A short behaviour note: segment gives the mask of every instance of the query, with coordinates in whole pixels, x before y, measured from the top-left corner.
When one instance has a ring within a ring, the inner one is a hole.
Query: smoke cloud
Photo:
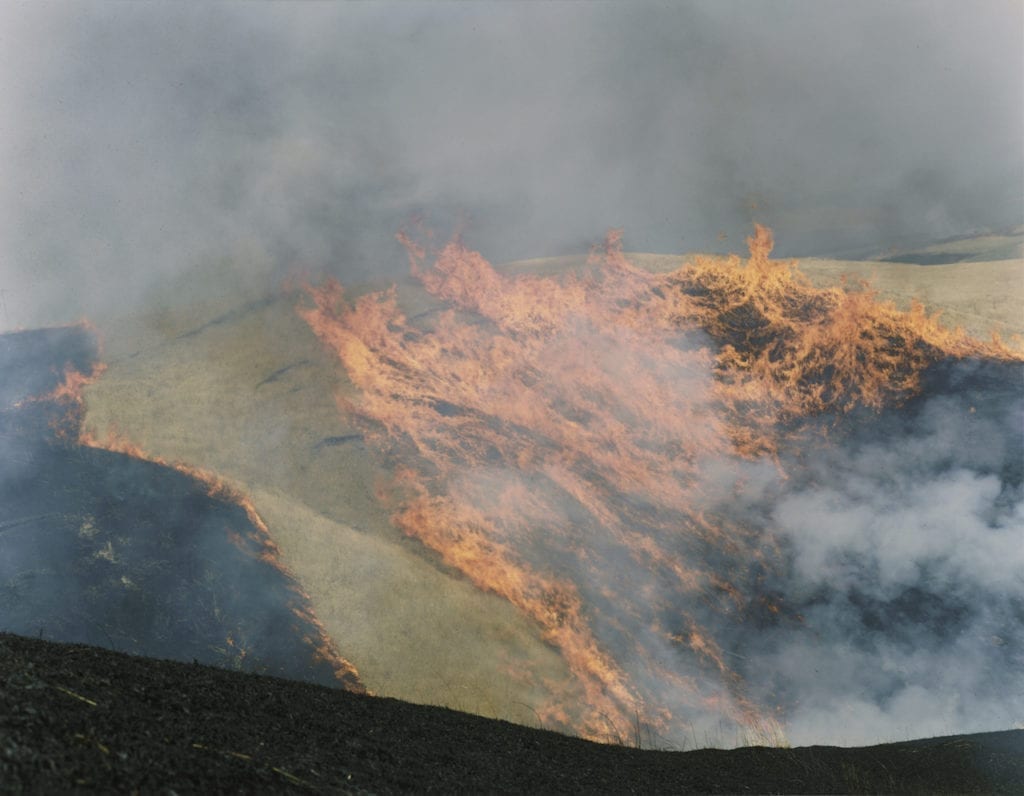
[[[752,677],[762,683],[783,683],[795,707],[786,725],[793,743],[810,743],[823,736],[843,745],[1018,726],[1024,713],[1024,576],[1024,499],[1021,474],[1024,463],[1024,396],[1021,368],[965,362],[935,369],[923,397],[902,408],[854,423],[837,446],[819,446],[773,500],[768,514],[788,553],[786,599],[800,611],[804,623],[783,632],[764,634],[769,643],[752,654]]]
[[[737,247],[755,219],[778,230],[784,256],[862,251],[1019,223],[1022,216],[1022,12],[1018,3],[993,0],[966,5],[952,2],[777,3],[725,2],[586,4],[483,3],[231,4],[8,3],[0,13],[3,186],[0,190],[2,262],[0,329],[65,320],[120,309],[170,279],[186,301],[199,275],[256,294],[291,268],[331,269],[348,279],[399,272],[405,265],[392,233],[413,216],[426,213],[438,229],[464,225],[469,243],[496,261],[580,251],[612,225],[629,229],[628,249],[669,252]]]

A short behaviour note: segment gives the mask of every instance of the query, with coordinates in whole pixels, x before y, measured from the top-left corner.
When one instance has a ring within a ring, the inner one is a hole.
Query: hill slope
[[[286,561],[301,582],[331,637],[337,640],[371,691],[412,701],[444,705],[531,725],[548,696],[546,684],[568,682],[563,660],[539,638],[538,629],[498,596],[480,591],[433,560],[421,547],[396,530],[374,492],[386,473],[378,456],[363,441],[351,413],[339,412],[333,396],[355,397],[355,390],[294,310],[301,298],[286,293],[258,301],[214,308],[200,304],[176,305],[161,315],[139,316],[145,329],[106,335],[109,358],[106,374],[86,390],[86,425],[100,438],[113,428],[153,455],[210,469],[250,494]],[[1015,309],[1024,304],[1021,260],[929,266],[816,260],[801,262],[801,268],[816,284],[831,284],[847,273],[856,279],[876,274],[878,290],[904,304],[914,295],[923,298],[931,311],[942,309],[951,322],[975,319],[971,331],[984,335],[993,325],[1004,333],[1024,333]],[[429,327],[442,304],[410,278],[397,284],[398,303],[413,322]],[[553,274],[586,267],[585,255],[507,264],[501,271]],[[663,272],[680,267],[685,257],[635,254],[628,259],[647,270]],[[532,680],[508,677],[509,672],[531,672]],[[372,287],[352,288],[353,297]]]

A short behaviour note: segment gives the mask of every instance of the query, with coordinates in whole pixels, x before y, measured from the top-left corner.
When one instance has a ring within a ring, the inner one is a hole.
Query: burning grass
[[[694,722],[714,718],[760,732],[776,726],[777,707],[754,704],[728,643],[735,633],[772,623],[803,621],[770,590],[780,554],[771,529],[743,514],[744,495],[781,474],[780,450],[826,433],[849,413],[900,404],[919,391],[923,371],[938,361],[974,357],[1016,362],[1020,356],[996,339],[986,344],[945,328],[918,305],[903,312],[865,287],[816,288],[790,263],[771,261],[772,233],[760,225],[749,240],[750,258],[701,258],[671,273],[653,274],[634,267],[622,254],[619,233],[612,233],[587,270],[562,276],[503,275],[456,239],[437,252],[433,267],[424,267],[428,251],[403,235],[414,276],[448,307],[427,325],[403,315],[394,290],[363,295],[351,304],[335,281],[310,289],[311,303],[300,314],[341,362],[360,395],[344,407],[362,420],[365,439],[386,453],[399,477],[380,497],[392,508],[395,524],[480,588],[503,597],[538,624],[544,639],[559,650],[585,697],[582,706],[556,694],[539,712],[543,720],[594,739],[614,740],[630,733],[685,738]]]

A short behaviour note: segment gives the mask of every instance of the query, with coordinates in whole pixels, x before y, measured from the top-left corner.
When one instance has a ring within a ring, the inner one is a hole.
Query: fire
[[[774,456],[788,438],[808,433],[802,420],[882,407],[913,395],[925,366],[944,357],[1017,357],[997,341],[982,344],[945,329],[919,307],[903,313],[866,289],[816,289],[789,263],[771,261],[772,232],[759,225],[749,240],[750,258],[700,258],[670,274],[651,274],[633,266],[621,251],[621,231],[612,232],[584,271],[556,277],[503,275],[456,238],[441,249],[428,269],[426,250],[403,234],[413,275],[448,308],[427,324],[404,317],[394,288],[347,302],[343,287],[332,280],[308,291],[313,303],[298,310],[326,347],[336,354],[361,396],[352,408],[399,475],[392,493],[395,524],[480,588],[504,597],[537,623],[545,639],[559,649],[586,700],[572,705],[556,694],[541,715],[595,740],[620,740],[640,721],[652,732],[684,738],[694,716],[718,716],[749,728],[772,726],[774,720],[749,700],[720,629],[799,619],[763,589],[778,555],[769,529],[755,527],[729,504],[742,492],[752,460]]]
[[[944,358],[983,357],[1009,361],[1021,357],[995,337],[988,343],[972,340],[959,329],[949,330],[917,302],[905,313],[890,302],[882,302],[866,283],[851,291],[846,286],[827,289],[814,288],[798,271],[795,262],[783,263],[768,259],[774,241],[769,229],[757,224],[755,235],[747,240],[751,256],[745,267],[736,256],[723,260],[700,258],[692,265],[666,277],[668,283],[690,299],[691,313],[680,313],[680,320],[701,325],[720,347],[716,357],[717,393],[733,420],[733,438],[747,454],[776,448],[778,423],[829,412],[846,413],[858,407],[877,409],[915,394],[924,368]]]
[[[106,369],[106,365],[97,359],[91,362],[89,372],[85,373],[69,362],[65,364],[59,383],[52,390],[45,394],[30,396],[14,404],[15,409],[26,403],[47,404],[57,408],[58,412],[50,418],[49,425],[52,432],[59,439],[72,440],[77,436],[84,418],[84,402],[82,398],[83,390],[102,376]],[[78,329],[96,338],[96,330],[87,320],[83,320],[65,329]]]

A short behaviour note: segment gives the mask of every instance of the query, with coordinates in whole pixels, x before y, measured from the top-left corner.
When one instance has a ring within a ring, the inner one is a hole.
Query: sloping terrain
[[[2,427],[12,467],[4,481],[6,513],[0,522],[13,574],[4,589],[4,629],[65,641],[106,644],[124,651],[330,681],[332,673],[304,674],[308,659],[288,657],[297,645],[316,660],[322,649],[359,672],[359,680],[373,693],[564,731],[581,732],[579,723],[556,708],[584,704],[586,686],[539,619],[476,583],[472,570],[453,565],[393,524],[394,463],[364,437],[366,426],[354,410],[357,392],[296,310],[310,301],[299,291],[283,291],[257,300],[155,303],[163,308],[102,322],[102,354],[79,328],[5,335]],[[877,629],[891,626],[893,643],[924,643],[942,671],[940,651],[954,638],[973,657],[985,691],[1020,655],[1013,594],[960,578],[949,598],[929,586],[873,595],[867,580],[846,595],[823,584],[789,601],[789,611],[817,610],[823,599],[853,600],[848,620],[870,661]],[[937,409],[964,434],[997,433],[1016,403],[1019,367],[967,363],[964,368],[938,369],[926,377],[935,402],[849,420],[868,452],[898,440],[890,460],[909,433],[929,433]],[[884,293],[906,304],[914,294],[929,297],[930,305],[1019,329],[1020,261],[939,265],[813,262],[801,266],[815,284],[832,284],[841,272],[878,269],[888,281]],[[1020,481],[1018,443],[1009,438],[962,460],[983,479],[1002,479],[1006,493],[993,504],[995,528]],[[598,706],[589,736],[627,742],[632,732],[648,746],[680,745],[678,731],[670,741],[630,708],[613,717]],[[445,324],[444,304],[412,279],[396,286],[396,302],[416,335]],[[686,730],[686,743],[732,745],[782,738],[769,720],[761,729],[737,733],[734,727]],[[719,655],[753,684],[757,663],[744,647],[775,620],[751,614],[757,634],[739,633]],[[581,256],[504,265],[501,274],[584,274],[595,267]],[[680,256],[630,254],[632,263],[654,274],[674,271],[686,260]],[[782,650],[800,642],[801,618],[762,638]],[[102,377],[61,382],[62,369],[85,374],[97,356],[106,361]],[[897,692],[907,684],[900,669],[878,676],[882,689]],[[1008,706],[998,720],[974,721],[971,730],[1013,725]],[[643,610],[643,600],[633,608],[627,599],[601,597],[609,610]],[[773,680],[755,698],[767,704],[781,686]],[[673,645],[699,637],[671,630]],[[380,286],[363,285],[346,293],[355,298]],[[646,703],[666,710],[660,691]],[[941,445],[934,465],[949,468]],[[959,725],[932,723],[934,735]],[[864,721],[864,739],[878,716]],[[804,744],[818,736],[804,727]]]
[[[941,312],[945,323],[962,327],[973,336],[987,338],[993,330],[1007,338],[1024,335],[1024,248],[1024,231],[1019,227],[1000,233],[955,238],[915,249],[889,251],[869,261],[857,262],[817,259],[802,260],[802,269],[818,284],[828,284],[845,275],[852,279],[868,280],[881,294],[906,307],[910,299],[920,300],[933,312]]]
[[[788,749],[753,748],[668,752],[604,746],[554,733],[461,713],[305,684],[187,664],[137,658],[92,647],[56,644],[0,633],[0,791],[63,792],[90,791],[142,792],[527,793],[1019,793],[1024,783],[1024,730],[904,742],[854,749],[815,747]]]
[[[108,370],[86,389],[86,427],[101,439],[121,434],[148,454],[212,470],[250,495],[287,563],[303,585],[324,625],[371,691],[417,702],[443,705],[533,725],[552,685],[569,681],[563,658],[541,640],[537,626],[496,595],[481,591],[394,528],[376,493],[392,478],[377,452],[366,445],[345,401],[356,393],[295,310],[305,300],[299,293],[284,293],[239,305],[169,305],[161,313],[134,318],[132,326],[107,330]],[[881,293],[906,305],[915,296],[951,320],[972,319],[971,331],[985,335],[993,326],[1005,334],[1024,332],[1016,307],[1024,306],[1021,260],[930,266],[811,260],[800,266],[815,284],[834,284],[846,273],[854,279],[873,276]],[[398,306],[418,326],[430,329],[443,305],[408,278],[397,285]],[[587,269],[585,256],[513,263],[500,269],[506,273],[556,274]],[[628,255],[637,266],[659,274],[678,268],[686,259],[675,255]],[[352,298],[373,288],[365,286],[351,292]]]
[[[986,234],[957,236],[918,248],[893,248],[881,255],[871,258],[883,262],[913,263],[927,265],[961,262],[983,262],[1018,259],[1024,258],[1024,225],[1009,229],[990,232]]]
[[[952,327],[959,326],[973,336],[985,339],[994,331],[1007,338],[1024,334],[1024,234],[1016,230],[1003,234],[958,238],[917,249],[887,253],[868,260],[849,260],[813,257],[799,259],[799,269],[818,287],[837,285],[845,279],[852,284],[864,280],[884,298],[892,300],[904,310],[915,299],[923,303],[930,313],[940,312],[945,324]],[[586,258],[579,256],[522,261],[504,266],[510,271],[550,274],[584,266]],[[689,257],[633,253],[627,256],[635,265],[657,273],[671,271],[683,264]]]

